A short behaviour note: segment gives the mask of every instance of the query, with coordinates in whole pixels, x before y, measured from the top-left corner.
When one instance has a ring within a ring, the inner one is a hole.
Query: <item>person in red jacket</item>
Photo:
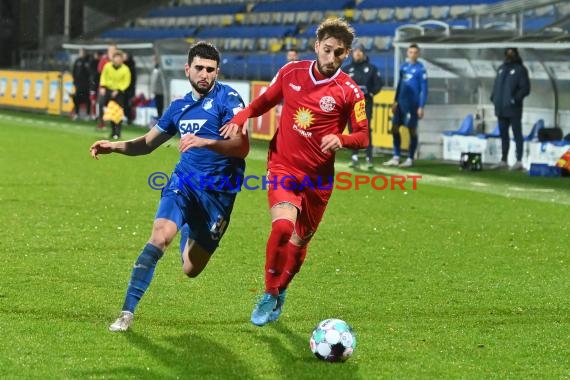
[[[315,46],[316,59],[290,62],[281,68],[265,92],[252,101],[250,105],[234,117],[222,130],[223,136],[229,136],[241,127],[245,134],[244,124],[248,118],[260,116],[283,101],[282,113],[279,126],[269,146],[267,181],[269,185],[268,194],[272,225],[266,248],[265,279],[265,293],[252,312],[251,322],[259,327],[277,319],[282,311],[288,286],[303,264],[307,251],[307,247],[321,220],[332,192],[333,185],[335,152],[342,148],[355,149],[367,148],[369,141],[368,122],[365,109],[365,97],[358,85],[341,69],[342,62],[349,56],[354,36],[354,29],[343,19],[329,19],[319,24]],[[353,132],[349,135],[341,134],[350,120]]]

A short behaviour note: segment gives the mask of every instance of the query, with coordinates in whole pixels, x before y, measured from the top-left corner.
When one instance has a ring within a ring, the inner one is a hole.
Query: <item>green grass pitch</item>
[[[153,283],[139,306],[132,331],[120,335],[106,331],[120,310],[132,264],[147,240],[160,194],[146,184],[150,172],[170,172],[178,158],[175,142],[145,157],[103,156],[98,162],[88,156],[89,145],[107,134],[96,132],[92,123],[73,123],[64,118],[0,111],[0,216],[3,227],[0,245],[0,377],[4,379],[100,379],[412,379],[570,378],[570,218],[570,178],[533,178],[523,173],[499,172],[460,172],[457,166],[422,160],[413,170],[392,170],[383,174],[422,173],[417,190],[376,191],[367,185],[357,191],[336,191],[310,248],[304,267],[291,286],[282,319],[261,329],[248,322],[256,296],[263,288],[264,249],[270,223],[264,191],[243,191],[238,197],[229,229],[206,270],[195,280],[182,275],[177,240],[158,265]],[[315,324],[328,317],[344,319],[356,330],[358,342],[354,356],[344,364],[322,363],[311,354],[308,341]],[[266,143],[255,143],[247,160],[247,174],[264,175]],[[349,154],[343,151],[337,161],[337,171],[348,171]],[[124,132],[127,138],[144,132],[133,128]]]

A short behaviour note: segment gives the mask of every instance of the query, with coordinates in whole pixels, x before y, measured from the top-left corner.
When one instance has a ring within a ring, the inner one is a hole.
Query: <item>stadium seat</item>
[[[524,137],[524,141],[531,141],[537,138],[539,130],[545,127],[545,123],[543,119],[540,119],[536,121],[528,135]]]
[[[468,5],[454,5],[449,8],[448,16],[454,18],[459,17],[470,11],[471,7]]]
[[[393,20],[395,17],[395,9],[393,8],[383,8],[378,10],[378,18],[380,21],[384,21]]]
[[[446,5],[444,6],[433,6],[430,8],[430,12],[431,16],[433,19],[438,19],[439,20],[448,18],[450,15],[450,7]]]
[[[412,18],[416,20],[421,20],[429,18],[430,15],[429,8],[424,6],[420,6],[412,8]]]
[[[446,136],[456,136],[454,135],[468,136],[473,134],[474,126],[474,118],[473,114],[468,114],[463,120],[458,129],[454,131],[445,131],[442,133]]]
[[[409,21],[412,19],[412,8],[410,7],[397,7],[395,10],[395,18],[396,20]]]
[[[246,8],[245,4],[240,4],[236,3],[232,4],[215,4],[195,6],[181,6],[156,8],[151,10],[147,15],[148,18],[169,17],[183,17],[207,15],[214,15],[233,14],[245,12]]]

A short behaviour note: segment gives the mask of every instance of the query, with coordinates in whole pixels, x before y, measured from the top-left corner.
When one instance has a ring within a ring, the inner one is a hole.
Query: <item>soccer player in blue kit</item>
[[[249,151],[248,137],[238,132],[225,139],[219,134],[219,129],[231,120],[244,106],[243,100],[234,89],[216,81],[219,70],[220,56],[218,50],[210,43],[200,41],[190,47],[185,73],[190,82],[192,90],[183,98],[174,101],[152,129],[146,135],[127,141],[112,142],[105,140],[97,141],[90,148],[91,155],[97,159],[99,154],[118,153],[131,156],[148,154],[179,132],[181,137],[179,147],[181,154],[168,183],[163,190],[150,238],[134,264],[121,314],[109,328],[110,331],[127,331],[132,324],[136,307],[150,284],[158,261],[181,228],[181,249],[183,272],[190,277],[196,277],[202,272],[219,243],[229,223],[231,211],[244,174],[245,158]]]
[[[415,44],[411,44],[407,50],[407,61],[401,66],[397,88],[395,96],[395,101],[392,106],[393,117],[392,122],[393,147],[394,153],[394,157],[382,165],[391,166],[409,167],[413,166],[413,162],[418,143],[417,126],[418,128],[418,120],[423,118],[424,114],[424,109],[427,99],[428,88],[427,79],[427,74],[424,65],[418,61],[420,53],[420,48]],[[408,127],[410,135],[410,142],[408,152],[408,158],[402,163],[400,163],[401,146],[400,125]]]

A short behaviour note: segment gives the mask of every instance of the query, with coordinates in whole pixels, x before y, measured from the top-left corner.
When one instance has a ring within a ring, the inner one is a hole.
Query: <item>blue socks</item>
[[[410,141],[409,152],[408,157],[413,160],[415,156],[415,153],[417,149],[418,143],[418,136],[416,135],[414,136],[410,136]]]
[[[393,133],[393,142],[394,156],[399,157],[401,156],[401,150],[400,152],[401,146],[401,136],[399,132],[397,133]]]
[[[122,310],[125,311],[129,311],[133,313],[140,300],[148,288],[152,279],[157,262],[162,257],[163,253],[159,248],[147,242],[133,267],[130,282],[129,282],[124,304]]]

